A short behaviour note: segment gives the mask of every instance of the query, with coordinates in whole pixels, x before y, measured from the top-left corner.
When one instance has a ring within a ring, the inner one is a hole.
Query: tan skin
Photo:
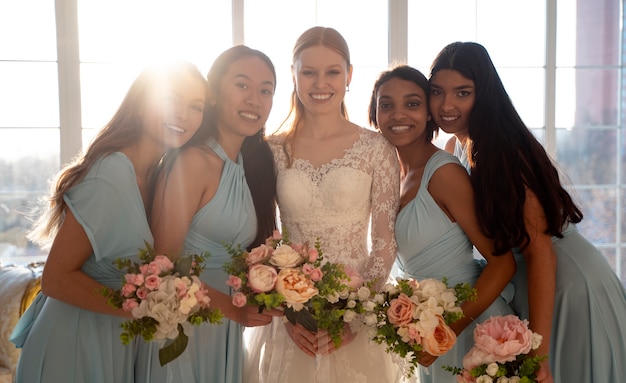
[[[307,160],[313,166],[318,168],[336,158],[342,157],[344,152],[352,146],[358,138],[360,127],[344,118],[341,114],[340,106],[345,94],[346,87],[351,83],[352,69],[341,55],[329,48],[320,45],[304,49],[292,66],[292,74],[299,98],[305,106],[304,124],[300,127],[293,141],[293,150],[295,157]],[[312,357],[317,354],[328,355],[337,349],[328,333],[322,330],[314,334],[299,324],[293,325],[287,321],[285,325],[290,337],[303,352]],[[342,337],[342,345],[349,344],[356,336],[346,324]]]
[[[529,321],[531,329],[543,336],[542,344],[538,350],[532,352],[537,355],[548,355],[550,342],[552,317],[554,301],[556,266],[556,256],[552,247],[551,236],[544,233],[547,226],[543,209],[533,192],[526,188],[527,195],[524,211],[527,232],[530,236],[530,242],[524,253],[528,269],[529,303]],[[462,76],[458,71],[446,69],[437,72],[430,78],[431,88],[430,106],[436,123],[445,131],[455,135],[446,144],[445,149],[454,154],[454,140],[465,141],[469,136],[468,118],[473,106],[475,98],[475,87],[473,81]],[[544,361],[538,375],[538,381],[544,383],[553,383],[553,378],[547,361]]]
[[[180,146],[186,142],[200,126],[205,102],[204,91],[204,83],[188,75],[178,83],[174,83],[164,92],[152,92],[143,108],[139,113],[142,118],[144,128],[138,142],[121,150],[132,162],[137,178],[137,184],[145,206],[149,205],[147,200],[150,175],[160,159],[167,149]],[[42,276],[42,293],[47,296],[81,308],[100,313],[128,318],[132,318],[131,314],[121,309],[114,309],[108,304],[106,299],[96,291],[104,287],[82,271],[83,264],[93,254],[93,249],[84,230],[70,210],[66,208],[65,217],[51,247]],[[176,126],[180,131],[176,132],[165,126]]]
[[[444,132],[455,135],[446,142],[444,150],[454,154],[455,142],[459,141],[464,144],[469,136],[469,116],[475,100],[475,95],[474,82],[465,78],[457,71],[445,69],[434,74],[430,80],[431,86],[431,93],[429,101],[430,110],[432,111],[434,121]]]
[[[512,252],[497,257],[492,255],[494,249],[493,242],[484,235],[480,229],[474,208],[473,192],[467,172],[464,168],[456,164],[447,164],[436,170],[429,182],[428,191],[442,210],[452,222],[457,222],[471,241],[481,253],[486,255],[487,264],[474,285],[478,298],[472,302],[466,302],[461,306],[465,316],[450,326],[457,336],[496,299],[515,273],[516,265]],[[381,132],[396,148],[401,166],[401,182],[400,210],[416,197],[427,162],[439,150],[426,136],[426,121],[431,118],[428,109],[427,98],[424,90],[415,83],[397,78],[392,78],[381,85],[377,93],[377,126]],[[427,367],[438,358],[424,352],[419,357],[419,363]]]
[[[156,252],[175,253],[181,250],[194,215],[203,207],[212,200],[218,188],[224,164],[223,160],[205,144],[189,147],[180,154],[168,175],[167,183],[163,177],[159,181],[153,207],[152,229],[155,237],[155,248]],[[218,109],[217,134],[216,138],[231,160],[236,161],[242,145],[246,137],[254,135],[263,127],[271,111],[275,80],[272,72],[264,61],[254,56],[245,56],[232,64],[222,80],[219,95],[211,95],[211,104]],[[273,316],[281,316],[282,312],[275,310],[259,312],[257,307],[247,306],[240,308],[233,305],[231,296],[209,286],[205,286],[209,292],[212,307],[217,308],[228,318],[248,327],[270,324]]]

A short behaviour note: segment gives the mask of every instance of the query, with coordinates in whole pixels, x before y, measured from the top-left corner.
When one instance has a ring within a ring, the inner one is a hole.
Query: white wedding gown
[[[396,256],[396,244],[393,230],[398,206],[399,184],[399,169],[395,149],[377,132],[363,128],[359,137],[342,158],[336,158],[316,169],[306,160],[296,158],[291,167],[287,168],[287,158],[283,150],[281,135],[270,137],[270,145],[274,153],[277,172],[277,191],[281,223],[286,229],[292,242],[314,241],[318,237],[322,242],[323,256],[330,261],[343,263],[359,271],[361,276],[367,279],[376,278],[381,284],[386,282]],[[275,318],[273,323],[267,326],[245,329],[247,342],[244,382],[277,383],[297,382],[352,383],[375,383],[400,381],[399,371],[382,346],[370,341],[367,328],[361,327],[353,341],[327,356],[310,357],[301,351],[287,334],[282,318]],[[371,252],[368,245],[368,234],[371,214]]]

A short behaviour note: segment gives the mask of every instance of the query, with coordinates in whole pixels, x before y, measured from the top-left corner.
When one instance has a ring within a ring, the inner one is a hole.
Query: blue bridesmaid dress
[[[243,249],[250,245],[256,236],[257,222],[254,205],[245,176],[241,153],[236,163],[229,159],[221,146],[212,138],[207,143],[211,148],[225,163],[217,191],[213,199],[195,214],[184,243],[184,252],[188,254],[201,254],[208,251],[211,255],[207,258],[206,267],[200,278],[205,283],[226,294],[231,294],[231,288],[225,284],[228,276],[223,269],[223,264],[231,260],[223,244],[240,245]],[[142,362],[148,361],[149,365],[142,365],[138,368],[149,376],[151,382],[220,383],[237,383],[242,381],[243,361],[243,326],[224,317],[221,324],[204,323],[199,326],[191,326],[188,346],[181,356],[164,366],[158,362],[158,344],[151,345],[151,350],[147,353],[152,355],[152,359],[141,358]]]
[[[449,287],[460,283],[468,283],[473,286],[482,270],[481,260],[475,259],[472,244],[458,224],[450,220],[437,204],[428,191],[429,182],[434,173],[442,166],[452,163],[462,166],[457,158],[451,154],[441,150],[433,154],[426,165],[419,189],[414,199],[407,204],[398,214],[395,227],[398,246],[398,257],[396,262],[402,277],[420,280],[430,278],[440,279],[447,278]],[[487,319],[491,316],[512,314],[513,312],[506,300],[500,296],[470,325],[458,336],[455,346],[445,354],[441,356],[428,368],[419,367],[419,383],[429,383],[456,382],[456,377],[451,373],[442,369],[444,365],[461,367],[463,358],[473,345],[473,332],[475,325]]]
[[[11,336],[12,342],[22,349],[16,373],[16,383],[70,383],[74,382],[95,383],[114,383],[145,382],[142,378],[135,380],[134,369],[138,339],[125,347],[120,340],[121,324],[126,318],[92,312],[45,296],[40,293],[17,324]],[[118,270],[113,261],[118,258],[130,258],[137,261],[140,248],[153,241],[132,163],[123,153],[115,152],[97,161],[83,180],[64,195],[64,200],[84,229],[93,248],[93,253],[83,265],[82,270],[93,279],[113,289],[121,288],[124,270]]]
[[[555,382],[595,383],[600,382],[626,382],[626,290],[602,253],[580,234],[574,225],[570,224],[563,230],[563,238],[552,238],[552,244],[557,257],[556,286],[550,350],[552,356],[549,360],[551,369]],[[515,296],[512,302],[513,308],[520,317],[527,318],[529,313],[528,298],[527,269],[524,257],[517,249],[513,249],[518,266],[517,271],[512,281],[515,286]]]

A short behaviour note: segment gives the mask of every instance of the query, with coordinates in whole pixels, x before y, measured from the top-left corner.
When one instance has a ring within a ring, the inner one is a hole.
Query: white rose
[[[510,381],[508,377],[502,376],[497,379],[496,383],[510,383]]]
[[[328,302],[332,304],[336,303],[339,301],[340,297],[339,293],[335,292],[329,294],[325,297]]]
[[[499,367],[497,363],[492,363],[488,364],[486,371],[488,375],[492,376],[492,377],[496,375],[498,371]]]
[[[352,309],[350,308],[355,308],[356,306],[356,301],[352,300],[348,300],[346,306],[346,307]]]
[[[369,326],[373,326],[373,325],[377,324],[378,320],[376,314],[372,313],[369,313],[365,315],[365,324]]]
[[[543,336],[537,333],[533,333],[531,338],[532,348],[534,350],[538,349],[542,341]]]
[[[303,261],[301,255],[288,245],[282,245],[275,250],[270,258],[269,262],[274,265],[280,268],[288,268],[295,267]]]
[[[486,375],[482,375],[476,379],[476,383],[493,383],[493,379],[490,376]]]
[[[356,313],[352,310],[346,310],[343,316],[343,321],[347,323],[349,323],[353,321],[356,316]]]
[[[519,383],[521,380],[521,378],[517,376],[513,376],[515,377],[510,377],[509,379],[509,383]]]
[[[378,304],[383,304],[385,299],[383,295],[379,293],[378,293],[374,295],[374,301]]]
[[[250,267],[248,274],[248,284],[251,289],[255,292],[259,293],[271,291],[275,286],[277,279],[277,271],[273,267],[258,263]]]
[[[365,287],[360,287],[357,291],[357,293],[359,300],[363,301],[370,298],[371,292],[369,288]]]
[[[362,304],[365,311],[370,312],[374,311],[376,304],[374,301],[370,300],[363,302]]]
[[[197,306],[198,302],[196,297],[196,293],[199,289],[199,286],[196,284],[191,284],[188,289],[186,294],[181,298],[179,308],[180,313],[184,314],[184,315],[188,316],[191,311]]]

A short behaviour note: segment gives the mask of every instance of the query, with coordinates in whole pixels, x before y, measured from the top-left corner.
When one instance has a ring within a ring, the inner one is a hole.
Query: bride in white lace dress
[[[288,131],[269,137],[277,169],[277,191],[281,222],[293,242],[321,240],[324,256],[330,261],[341,262],[358,271],[366,279],[376,279],[380,285],[386,281],[396,256],[396,244],[393,230],[398,205],[399,173],[397,158],[393,147],[378,133],[351,123],[348,119],[343,99],[352,74],[347,43],[337,31],[331,28],[315,27],[304,32],[297,41],[293,55],[293,76],[295,88],[292,100],[291,119]],[[399,372],[382,346],[370,341],[367,329],[347,326],[341,347],[336,350],[326,333],[312,334],[299,324],[294,326],[283,318],[276,318],[270,326],[246,329],[248,342],[244,381],[265,383],[306,382],[376,383],[397,381]],[[371,251],[368,245],[368,233],[371,229]]]

